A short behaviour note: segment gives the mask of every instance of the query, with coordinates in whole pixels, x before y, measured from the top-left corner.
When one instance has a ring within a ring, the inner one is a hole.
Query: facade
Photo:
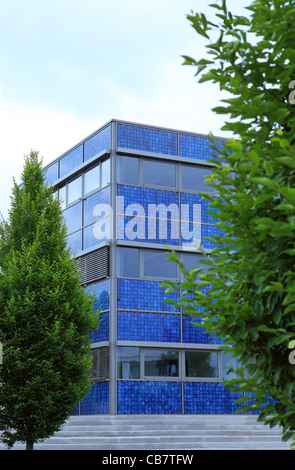
[[[167,245],[174,249],[187,268],[198,267],[204,257],[199,250],[200,245],[209,255],[213,245],[207,238],[217,233],[218,229],[207,212],[208,204],[202,200],[198,192],[213,190],[204,185],[204,177],[212,171],[212,148],[208,138],[203,135],[121,121],[112,120],[45,168],[48,183],[53,184],[62,203],[63,213],[68,231],[68,243],[81,268],[82,281],[88,291],[96,294],[97,304],[101,309],[99,329],[91,334],[94,383],[89,395],[76,407],[73,414],[197,414],[235,414],[237,395],[229,392],[223,384],[225,372],[231,359],[223,355],[217,342],[192,324],[194,320],[174,307],[161,284],[166,278],[180,284],[181,278],[177,266],[167,260]],[[216,138],[217,145],[223,145],[224,139]]]

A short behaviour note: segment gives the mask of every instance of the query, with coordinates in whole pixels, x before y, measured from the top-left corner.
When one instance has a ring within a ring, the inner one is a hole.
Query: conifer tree
[[[1,438],[10,448],[18,441],[26,442],[26,450],[32,450],[35,443],[49,437],[61,427],[70,414],[74,406],[88,393],[91,382],[89,373],[91,365],[89,332],[97,327],[97,313],[94,309],[93,299],[84,291],[76,264],[67,246],[66,237],[66,229],[58,200],[54,195],[53,189],[46,185],[45,178],[37,152],[31,152],[25,160],[21,186],[14,183],[8,220],[0,223],[0,340],[2,344],[2,363],[0,367],[0,428],[2,432]]]

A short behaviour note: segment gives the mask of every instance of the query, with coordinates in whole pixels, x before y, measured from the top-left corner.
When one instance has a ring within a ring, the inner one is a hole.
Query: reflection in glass
[[[185,367],[186,377],[196,377],[205,378],[203,377],[212,378],[218,378],[218,353],[215,351],[185,351]]]
[[[117,347],[117,373],[119,379],[140,379],[140,355],[138,347]]]
[[[82,203],[80,202],[63,211],[63,217],[64,217],[67,228],[67,233],[69,234],[79,229],[81,229],[82,225]]]
[[[176,168],[175,164],[170,163],[166,162],[160,162],[152,160],[143,160],[143,183],[150,185],[170,187],[175,188],[176,186]]]
[[[97,221],[102,217],[110,215],[110,192],[108,187],[93,194],[84,199],[84,226],[88,225]]]
[[[68,198],[67,203],[68,205],[77,200],[80,198],[81,198],[81,192],[82,188],[81,183],[81,177],[79,177],[67,184],[68,190]]]
[[[61,205],[62,210],[65,209],[66,205],[66,186],[62,186],[64,187],[61,187],[58,191],[59,198]]]
[[[176,263],[168,262],[167,259],[168,255],[165,252],[149,250],[143,251],[144,276],[149,277],[157,277],[167,279],[177,279],[177,267]]]
[[[178,351],[168,350],[155,350],[151,349],[144,351],[144,375],[157,377],[161,376],[172,377],[178,377],[179,373],[178,356]]]
[[[101,187],[103,187],[109,184],[110,182],[110,159],[106,159],[108,160],[103,161],[101,165]]]
[[[139,249],[121,247],[117,249],[118,257],[117,262],[118,276],[126,278],[140,278],[140,254]]]
[[[93,168],[86,172],[85,171],[84,178],[84,194],[87,194],[99,188],[100,184],[100,169],[99,165],[98,165]]]
[[[139,183],[139,162],[138,158],[125,156],[118,156],[118,161],[117,159],[118,164],[117,168],[118,182],[120,183],[138,185]]]
[[[98,221],[94,224],[88,226],[83,229],[83,250],[87,249],[97,245],[102,242],[110,239],[110,228],[111,220],[109,216],[103,217]]]
[[[69,249],[70,247],[71,252],[74,254],[82,250],[82,235],[81,230],[78,231],[73,233],[67,237],[67,245]]]
[[[87,285],[86,290],[86,292],[89,292],[89,295],[95,295],[95,299],[94,306],[95,310],[99,309],[100,311],[104,311],[109,310],[110,304],[110,287],[109,280],[105,280],[103,281],[99,281],[89,285]]]
[[[184,265],[184,267],[186,271],[190,271],[192,269],[197,269],[201,268],[203,270],[199,273],[205,273],[208,271],[209,265],[205,264],[202,263],[203,260],[209,259],[205,256],[197,254],[188,253],[184,253],[182,256],[182,261]],[[182,274],[182,278],[184,278],[183,272]],[[197,279],[199,278],[199,274],[198,273]]]
[[[222,356],[222,379],[226,381],[237,377],[237,375],[234,371],[239,367],[238,357],[231,357],[233,356],[229,353],[223,353]],[[233,371],[229,370],[233,368]]]
[[[197,166],[182,165],[182,189],[187,190],[207,192],[213,192],[213,188],[206,185],[205,178],[213,172],[208,168],[204,168]]]

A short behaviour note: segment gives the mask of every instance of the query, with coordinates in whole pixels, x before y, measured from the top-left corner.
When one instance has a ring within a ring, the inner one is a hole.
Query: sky
[[[206,40],[197,34],[185,16],[192,10],[212,15],[212,9],[207,6],[214,1],[193,0],[0,0],[0,178],[0,214],[6,220],[11,201],[13,181],[20,182],[25,157],[31,150],[38,151],[45,165],[56,158],[111,119],[117,119],[207,134],[212,131],[214,135],[229,137],[221,130],[224,117],[214,114],[212,108],[219,105],[223,96],[220,92],[217,84],[199,84],[193,67],[183,65],[183,54],[199,59],[206,55]],[[243,8],[252,2],[244,0],[228,0],[229,9],[235,14],[247,14]]]

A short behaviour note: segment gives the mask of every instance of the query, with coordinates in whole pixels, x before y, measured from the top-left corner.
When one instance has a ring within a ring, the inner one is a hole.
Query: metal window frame
[[[163,251],[161,252],[167,251],[163,246],[162,249],[150,247],[144,247],[133,244],[132,246],[120,245],[117,246],[117,250],[124,249],[124,248],[137,250],[139,253],[139,277],[128,277],[118,273],[117,271],[116,276],[119,279],[146,280],[150,280],[161,281],[170,280],[176,282],[183,282],[183,276],[181,270],[177,264],[177,277],[173,277],[163,276],[165,277],[157,276],[150,276],[144,275],[144,252],[149,251]],[[179,258],[183,263],[183,256],[188,255],[195,255],[195,256],[205,260],[205,256],[201,252],[183,251],[179,251]],[[201,282],[200,280],[196,280],[197,283]],[[117,256],[118,256],[118,251],[116,252]],[[210,256],[210,253],[207,254]]]
[[[65,189],[65,206],[63,210],[67,209],[79,201],[83,201],[87,198],[105,188],[110,185],[110,182],[102,186],[102,164],[106,161],[110,159],[101,157],[99,161],[95,160],[94,164],[89,166],[89,165],[85,166],[84,168],[73,174],[71,178],[66,179],[63,184],[58,185],[57,189],[59,193],[61,189]],[[95,168],[95,167],[99,167],[99,183],[96,189],[93,190],[86,193],[85,190],[85,183],[84,179],[87,172]],[[76,199],[69,203],[68,200],[68,185],[79,178],[81,178],[81,195]]]
[[[201,164],[200,161],[189,161],[191,162],[175,160],[174,159],[161,156],[161,154],[153,154],[146,156],[139,155],[139,151],[135,154],[130,154],[127,150],[126,153],[117,153],[117,157],[126,157],[133,158],[138,160],[138,184],[125,183],[124,181],[116,181],[117,184],[127,186],[154,189],[158,189],[171,192],[190,194],[200,194],[205,192],[212,196],[216,196],[216,191],[212,188],[208,187],[208,191],[205,189],[187,189],[183,187],[182,174],[182,169],[184,166],[198,168],[207,168],[212,171],[215,166],[205,161]],[[143,161],[153,161],[173,164],[175,167],[175,186],[167,186],[144,183],[143,178]]]
[[[192,383],[190,382],[211,383],[223,383],[222,370],[222,350],[215,348],[211,348],[206,345],[192,345],[188,348],[185,344],[183,348],[177,343],[174,345],[167,345],[167,343],[160,343],[156,345],[148,345],[141,342],[134,344],[135,342],[128,344],[121,344],[122,342],[116,346],[118,347],[133,347],[139,349],[139,378],[121,378],[116,375],[116,381],[131,381],[146,382],[150,381],[173,382]],[[155,376],[145,375],[145,353],[147,350],[174,351],[178,353],[178,376]],[[185,355],[187,351],[192,352],[203,352],[216,353],[217,357],[217,377],[194,377],[186,376],[185,367]],[[204,346],[206,347],[199,347]]]

